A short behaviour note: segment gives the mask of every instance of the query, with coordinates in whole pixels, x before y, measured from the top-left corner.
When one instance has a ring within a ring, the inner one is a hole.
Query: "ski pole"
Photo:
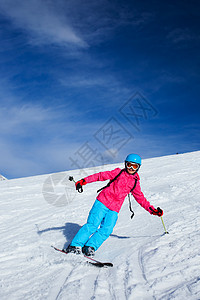
[[[165,234],[169,234],[169,233],[166,229],[162,216],[161,215],[161,219],[165,232]]]

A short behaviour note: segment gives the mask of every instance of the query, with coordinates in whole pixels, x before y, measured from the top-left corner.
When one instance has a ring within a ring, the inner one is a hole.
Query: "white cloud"
[[[196,33],[192,32],[187,28],[177,28],[168,33],[167,38],[167,39],[171,41],[175,44],[181,43],[184,42],[190,42],[195,40],[199,40],[200,36],[195,34]]]
[[[113,37],[112,36],[120,27],[127,26],[131,27],[140,28],[144,26],[150,22],[154,16],[154,15],[148,12],[138,12],[135,6],[134,9],[130,9],[130,3],[123,2],[123,4],[114,2],[116,1],[102,0],[95,1],[91,0],[87,1],[77,0],[73,0],[70,4],[70,11],[72,12],[73,18],[71,18],[71,23],[82,32],[83,35],[89,44],[93,45],[98,44]]]
[[[75,30],[68,23],[68,21],[63,12],[57,9],[55,1],[30,0],[26,1],[22,0],[0,0],[0,11],[5,17],[9,18],[13,25],[29,33],[29,42],[36,44],[54,44],[70,46],[83,47],[87,47],[87,44]]]
[[[70,107],[53,107],[51,108],[29,103],[25,105],[15,104],[13,98],[12,105],[2,104],[0,111],[0,118],[1,122],[0,133],[0,173],[10,178],[55,172],[56,171],[66,170],[69,164],[69,156],[73,155],[84,141],[90,137],[93,131],[93,127],[88,122],[82,123],[78,118],[82,115],[82,111],[77,111]],[[83,133],[80,141],[80,128]]]
[[[1,124],[1,134],[7,135],[22,134],[27,134],[27,133],[30,129],[30,127],[36,127],[41,126],[42,123],[56,117],[53,114],[49,109],[45,109],[39,106],[29,104],[27,105],[22,105],[7,107],[9,106],[1,106],[0,114]]]
[[[86,87],[84,88],[90,87],[94,87],[98,86],[107,87],[114,85],[113,84],[117,85],[116,79],[114,78],[110,75],[106,75],[102,76],[98,75],[90,74],[86,76],[83,76],[81,73],[80,75],[68,76],[68,78],[63,77],[59,80],[61,85],[65,86],[66,87]]]
[[[136,10],[131,10],[128,4],[124,3],[122,5],[106,0],[93,1],[93,0],[86,1],[78,0],[56,0],[58,1],[50,0],[0,0],[0,11],[5,17],[9,18],[13,25],[18,28],[22,29],[28,33],[29,42],[40,45],[47,44],[53,44],[71,47],[74,47],[82,49],[100,42],[110,37],[117,28],[124,26],[129,26],[140,27],[146,25],[153,17],[153,15],[145,11],[141,13]]]

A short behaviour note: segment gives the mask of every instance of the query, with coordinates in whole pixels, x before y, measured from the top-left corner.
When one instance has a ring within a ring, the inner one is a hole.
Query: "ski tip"
[[[113,264],[111,263],[104,263],[104,265],[109,267],[113,267]]]
[[[97,262],[88,262],[89,264],[94,266],[97,267],[101,268],[105,267],[103,263]]]
[[[112,263],[108,263],[94,262],[87,262],[90,264],[96,267],[102,268],[113,267],[113,264]]]
[[[62,250],[55,247],[56,246],[51,245],[51,247],[55,250],[63,252],[62,251]]]

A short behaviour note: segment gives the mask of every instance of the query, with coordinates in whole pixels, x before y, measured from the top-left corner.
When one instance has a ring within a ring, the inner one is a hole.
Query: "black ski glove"
[[[80,180],[75,183],[76,187],[76,190],[80,193],[84,192],[83,191],[83,190],[82,186],[87,184],[88,183],[84,180],[86,179],[82,179]]]

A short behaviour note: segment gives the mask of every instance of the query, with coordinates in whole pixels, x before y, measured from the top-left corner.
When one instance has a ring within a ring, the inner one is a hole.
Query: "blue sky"
[[[199,150],[200,146],[199,132],[200,126],[200,98],[199,72],[200,64],[199,52],[200,38],[200,1],[115,1],[101,0],[97,1],[35,0],[0,0],[0,106],[1,129],[0,134],[0,174],[10,178],[29,176],[123,161],[128,153],[137,153],[145,158]]]

